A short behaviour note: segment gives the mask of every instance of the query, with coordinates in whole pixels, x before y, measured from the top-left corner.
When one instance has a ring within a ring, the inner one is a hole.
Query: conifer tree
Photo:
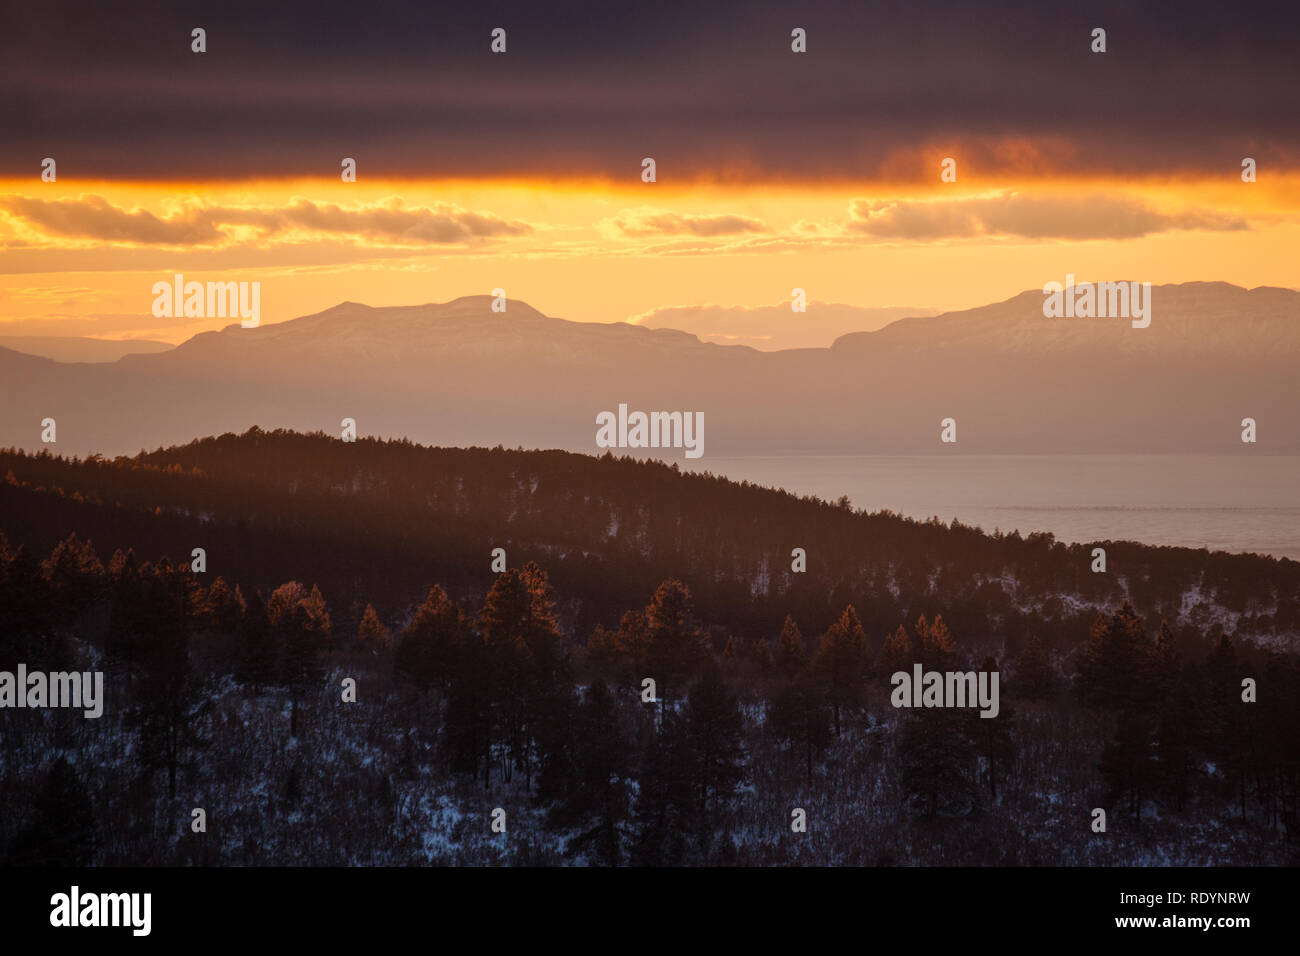
[[[901,671],[911,674],[912,664],[916,662],[911,645],[911,641],[904,627],[900,625],[895,631],[886,638],[880,652],[878,668],[879,673],[888,676]]]
[[[779,671],[787,680],[792,680],[805,664],[806,648],[802,634],[793,618],[787,615],[784,622],[779,639],[776,663]]]
[[[575,712],[571,784],[551,818],[552,823],[564,826],[585,826],[569,845],[571,853],[591,848],[602,865],[617,866],[623,861],[622,832],[629,810],[631,746],[624,732],[613,698],[605,684],[599,680],[592,683]]]
[[[238,587],[232,590],[223,577],[218,576],[207,593],[204,603],[205,616],[211,625],[219,633],[225,635],[235,634],[238,628],[240,619],[245,610],[245,601]]]
[[[843,712],[856,710],[863,700],[866,663],[866,646],[865,633],[851,604],[822,637],[812,665],[825,696],[831,706],[836,736],[840,734]]]
[[[817,689],[807,677],[801,676],[782,686],[769,706],[766,727],[780,740],[787,741],[792,748],[802,751],[808,787],[812,787],[815,762],[824,752],[830,741],[831,731],[829,711]]]
[[[468,635],[468,624],[461,610],[448,596],[442,587],[434,585],[401,635],[395,655],[395,667],[398,673],[424,690],[437,685],[447,685]]]
[[[1056,682],[1056,675],[1051,665],[1042,639],[1035,634],[1028,642],[1016,663],[1016,669],[1011,688],[1018,697],[1028,700],[1041,700],[1051,695]]]
[[[688,695],[684,713],[685,731],[689,739],[698,799],[702,838],[706,852],[717,812],[729,802],[745,776],[743,734],[743,718],[734,695],[727,686],[718,667],[710,661]]]
[[[169,799],[175,799],[177,792],[177,773],[190,766],[192,752],[208,743],[199,730],[199,723],[211,705],[204,695],[200,680],[190,665],[187,638],[182,630],[155,636],[148,646],[148,663],[138,688],[136,706],[130,711],[131,721],[138,727],[140,740],[139,759],[147,770],[166,770]]]
[[[900,720],[898,740],[900,779],[906,808],[931,820],[940,814],[951,815],[967,812],[973,803],[975,790],[972,778],[973,749],[969,740],[963,715],[949,707],[908,711]]]
[[[1014,709],[1002,700],[996,717],[983,717],[978,709],[968,711],[969,716],[967,734],[974,748],[975,753],[981,760],[983,778],[988,783],[990,802],[997,802],[999,783],[1011,775],[1016,755],[1016,746],[1013,731],[1016,716]],[[998,673],[1000,668],[993,657],[985,657],[981,666],[982,671],[989,674]]]
[[[674,692],[680,694],[680,686],[699,666],[706,656],[704,646],[706,641],[693,615],[693,601],[689,590],[680,580],[668,579],[661,583],[645,611],[647,637],[645,665],[649,676],[656,678],[660,700],[666,703]]]
[[[634,817],[635,840],[632,848],[631,863],[635,866],[678,866],[688,862],[689,838],[700,827],[698,794],[694,779],[692,749],[683,719],[673,711],[667,711],[645,754],[638,778],[637,799]]]
[[[329,645],[331,620],[321,592],[314,584],[309,593],[300,582],[292,581],[283,584],[273,592],[267,606],[269,623],[280,655],[278,671],[280,681],[289,688],[291,701],[290,734],[297,735],[297,715],[300,701],[313,686],[318,686],[323,678],[322,655]]]
[[[936,615],[932,622],[927,623],[926,617],[922,614],[917,621],[917,637],[912,649],[926,670],[948,671],[956,667],[957,655],[955,641],[941,615]]]
[[[260,589],[254,589],[245,602],[245,607],[237,628],[234,673],[237,680],[250,685],[255,693],[264,685],[276,681],[279,654],[272,633],[263,597]]]
[[[389,632],[379,619],[376,611],[372,604],[367,604],[358,627],[358,639],[361,647],[372,652],[378,651],[387,644],[389,637]]]
[[[12,549],[7,546],[0,548],[0,660],[7,664],[23,661],[33,667],[39,660],[40,649],[54,626],[53,601],[39,563],[25,546]],[[46,671],[60,668],[46,667]]]
[[[1153,647],[1145,632],[1143,623],[1131,605],[1126,600],[1121,608],[1109,617],[1099,615],[1090,632],[1084,648],[1078,675],[1078,683],[1086,702],[1096,705],[1150,713],[1153,703],[1151,672]]]
[[[1134,819],[1140,819],[1142,805],[1148,796],[1155,774],[1155,743],[1149,722],[1142,714],[1126,708],[1119,713],[1114,739],[1103,749],[1100,769],[1109,789],[1110,800],[1115,801],[1127,797]]]
[[[535,759],[544,768],[550,762],[563,759],[564,740],[571,707],[568,661],[563,652],[554,597],[546,573],[531,561],[521,569],[511,569],[498,575],[480,613],[479,622],[491,667],[490,699],[500,718],[493,722],[502,729],[514,766],[525,772],[526,786],[531,787]]]

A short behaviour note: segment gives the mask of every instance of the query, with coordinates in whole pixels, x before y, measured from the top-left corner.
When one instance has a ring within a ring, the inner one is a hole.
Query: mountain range
[[[57,452],[114,455],[255,426],[339,433],[342,418],[355,418],[358,433],[446,445],[553,447],[595,453],[596,415],[625,403],[632,409],[704,412],[708,455],[789,454],[1193,452],[1290,453],[1300,452],[1300,291],[1197,282],[1151,288],[1152,324],[1139,330],[1122,318],[1044,318],[1040,290],[974,309],[900,319],[876,331],[844,334],[829,347],[761,351],[745,346],[707,343],[688,333],[623,323],[580,323],[549,317],[515,299],[497,314],[489,296],[470,296],[439,304],[376,308],[351,302],[283,323],[200,333],[174,349],[100,364],[68,364],[0,347],[0,445],[40,448],[42,419],[57,419]],[[957,444],[940,443],[941,419],[957,421]],[[1258,444],[1241,442],[1241,420],[1257,420]]]
[[[0,336],[0,348],[48,358],[63,362],[83,362],[90,363],[113,362],[127,354],[154,353],[168,350],[174,346],[167,343],[147,340],[111,340],[88,337],[16,335],[12,336]]]

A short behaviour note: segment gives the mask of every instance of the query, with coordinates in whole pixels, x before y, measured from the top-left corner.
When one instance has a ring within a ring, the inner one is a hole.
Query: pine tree
[[[902,671],[911,674],[912,666],[916,659],[911,646],[911,641],[904,627],[900,625],[894,632],[885,639],[879,657],[878,672],[887,676]]]
[[[131,720],[138,727],[140,740],[139,759],[146,770],[166,770],[169,799],[175,799],[177,773],[190,765],[190,756],[194,750],[206,746],[207,741],[199,732],[199,722],[210,706],[204,695],[198,678],[190,666],[186,637],[183,632],[161,635],[149,645],[149,663],[139,686],[136,705],[131,712]]]
[[[634,817],[635,838],[630,862],[635,866],[679,866],[688,862],[691,835],[697,833],[700,827],[698,793],[694,775],[694,756],[684,720],[673,711],[667,711],[645,754],[638,777],[637,799]]]
[[[1094,705],[1149,713],[1153,705],[1151,670],[1154,649],[1145,632],[1143,623],[1126,600],[1121,608],[1109,618],[1099,614],[1086,642],[1078,675],[1078,683],[1085,700]]]
[[[300,582],[292,581],[282,585],[273,592],[267,606],[269,622],[280,653],[279,680],[290,689],[291,707],[290,734],[297,736],[297,715],[299,703],[311,687],[318,686],[323,678],[322,656],[330,643],[331,620],[322,595],[315,585],[309,593]]]
[[[260,590],[255,589],[245,601],[245,607],[236,630],[236,646],[234,666],[234,673],[237,680],[250,685],[255,693],[265,684],[274,682],[277,676],[279,653],[273,637],[264,600]]]
[[[603,681],[594,681],[575,712],[571,785],[550,816],[551,825],[568,826],[587,825],[570,843],[570,854],[592,847],[601,865],[616,866],[622,862],[622,828],[628,816],[631,746],[624,733],[614,701]]]
[[[716,812],[730,801],[744,778],[743,718],[735,697],[727,686],[717,666],[710,661],[688,695],[684,715],[686,733],[690,742],[694,770],[693,776],[698,796],[700,832],[706,853],[713,829]]]
[[[616,638],[618,632],[609,630],[599,623],[592,632],[588,639],[586,648],[588,660],[607,674],[616,663],[620,655]]]
[[[225,635],[236,634],[241,617],[245,611],[245,601],[237,586],[233,591],[224,579],[218,576],[208,591],[204,604],[205,615],[210,624],[219,633]]]
[[[804,665],[806,656],[806,646],[802,635],[794,619],[787,615],[784,622],[779,639],[776,662],[779,671],[788,680],[792,680]]]
[[[389,635],[388,629],[380,621],[376,611],[372,604],[366,604],[358,629],[358,640],[361,647],[373,653],[384,647],[388,643]]]
[[[1140,819],[1141,809],[1155,779],[1155,748],[1154,735],[1147,719],[1141,714],[1131,710],[1122,710],[1119,716],[1114,737],[1103,750],[1100,769],[1109,789],[1110,800],[1114,801],[1127,797],[1135,820]]]
[[[1041,700],[1051,696],[1056,682],[1056,674],[1051,665],[1043,642],[1038,635],[1031,637],[1017,661],[1012,689],[1019,698],[1029,700]]]
[[[158,608],[150,591],[154,570],[151,565],[138,566],[132,551],[122,552],[118,550],[111,559],[106,581],[108,592],[109,620],[106,638],[106,651],[111,659],[124,663],[129,679],[134,677],[137,662],[141,656],[141,646],[158,626],[156,619]]]
[[[1157,671],[1162,674],[1170,674],[1178,668],[1180,660],[1175,637],[1166,620],[1162,618],[1157,634],[1153,657],[1153,663]]]
[[[830,714],[817,688],[805,677],[799,677],[783,686],[770,705],[765,726],[779,740],[787,741],[791,747],[801,751],[805,765],[808,788],[812,788],[815,763],[824,752],[831,739]]]
[[[1016,748],[1012,729],[1015,725],[1015,711],[1004,702],[1000,702],[999,711],[996,717],[985,717],[977,710],[969,710],[967,735],[973,745],[976,755],[981,759],[983,776],[988,785],[990,801],[996,804],[999,783],[1010,775],[1016,757]],[[982,671],[989,674],[997,673],[999,669],[997,660],[986,656],[981,666]]]
[[[105,571],[90,541],[81,541],[75,533],[56,545],[43,567],[45,578],[57,603],[55,612],[61,623],[70,624],[80,615],[86,612],[97,599],[106,580]]]
[[[39,563],[30,551],[22,546],[13,551],[7,545],[0,549],[0,660],[7,664],[26,662],[31,667],[37,662],[39,650],[54,626],[53,601]],[[43,667],[48,671],[62,668]]]
[[[963,715],[949,707],[909,711],[900,721],[898,743],[901,785],[906,808],[931,820],[941,813],[947,815],[965,813],[973,805],[975,793],[971,772],[973,753]]]
[[[484,789],[488,789],[490,780],[491,752],[495,732],[491,698],[493,690],[490,654],[481,641],[468,639],[463,645],[450,674],[443,732],[444,755],[450,770],[476,777],[482,761]]]
[[[547,575],[533,562],[520,569],[512,569],[497,575],[478,618],[491,665],[490,701],[499,716],[493,723],[502,730],[514,766],[525,771],[527,787],[531,787],[535,758],[543,771],[550,761],[563,759],[564,738],[571,708],[569,665],[563,651],[553,593]]]
[[[1175,670],[1164,678],[1164,690],[1157,716],[1155,751],[1156,764],[1155,775],[1161,795],[1172,801],[1177,810],[1182,811],[1188,799],[1191,779],[1196,770],[1196,753],[1198,742],[1202,737],[1202,724],[1199,695],[1189,667],[1185,665],[1175,665]]]
[[[812,663],[813,670],[832,709],[836,737],[840,734],[843,712],[856,710],[863,700],[866,663],[866,645],[865,634],[854,610],[850,604],[841,616],[823,635]]]
[[[493,714],[491,729],[501,732],[509,755],[508,773],[511,766],[524,767],[530,760],[527,732],[526,700],[530,689],[531,672],[526,632],[530,625],[530,600],[527,583],[518,569],[512,568],[498,575],[486,597],[478,618],[488,665],[488,701]]]
[[[643,671],[646,666],[646,660],[650,639],[644,611],[628,611],[623,614],[613,638],[613,643],[619,654],[633,663],[637,669]]]
[[[1153,690],[1157,697],[1154,755],[1154,788],[1161,797],[1169,799],[1179,811],[1183,809],[1189,794],[1189,781],[1195,770],[1195,743],[1201,732],[1201,709],[1193,674],[1178,651],[1176,639],[1166,621],[1161,620],[1152,662]]]
[[[925,616],[921,615],[917,624],[917,641],[914,647],[925,670],[932,670],[945,672],[955,668],[957,657],[955,642],[941,615],[936,615],[933,621],[927,625]]]
[[[689,590],[681,581],[670,579],[661,583],[644,613],[648,637],[645,659],[647,675],[656,678],[659,698],[666,704],[674,691],[680,694],[679,685],[698,668],[705,657],[705,640],[693,616],[693,601]]]
[[[395,670],[422,689],[449,684],[452,671],[468,637],[468,624],[461,610],[448,596],[442,587],[434,585],[401,635],[395,655]]]

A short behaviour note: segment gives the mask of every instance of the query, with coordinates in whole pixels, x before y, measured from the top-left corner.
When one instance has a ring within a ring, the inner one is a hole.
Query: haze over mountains
[[[833,303],[811,302],[804,313],[795,314],[788,300],[780,304],[757,307],[727,307],[715,305],[674,306],[655,309],[628,320],[644,327],[678,329],[695,335],[703,341],[726,345],[746,345],[762,351],[829,346],[835,339],[847,333],[880,329],[892,322],[909,317],[938,315],[938,309],[903,307],[865,308]]]
[[[127,354],[150,354],[168,350],[174,346],[168,343],[146,340],[112,340],[72,336],[0,336],[0,347],[64,362],[113,362]]]
[[[37,448],[44,417],[58,420],[57,452],[119,454],[255,426],[338,432],[342,418],[355,418],[358,432],[444,445],[556,447],[596,454],[596,414],[625,403],[632,409],[704,412],[705,462],[710,455],[823,453],[872,454],[904,453],[1229,452],[1256,454],[1300,452],[1300,292],[1268,287],[1247,290],[1221,282],[1153,286],[1151,327],[1135,330],[1125,318],[1044,319],[1040,290],[980,308],[897,321],[877,331],[843,335],[830,347],[765,352],[704,342],[690,333],[621,323],[578,323],[545,316],[518,299],[494,314],[489,296],[468,296],[444,304],[375,308],[351,302],[285,323],[204,333],[169,351],[95,365],[65,364],[0,348],[0,445]],[[958,444],[940,444],[940,420],[957,419]],[[1239,441],[1243,417],[1258,421],[1258,445]]]

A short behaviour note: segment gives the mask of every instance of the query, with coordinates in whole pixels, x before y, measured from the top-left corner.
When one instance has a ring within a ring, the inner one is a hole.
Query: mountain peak
[[[918,351],[965,348],[1012,353],[1102,349],[1133,353],[1159,350],[1167,354],[1296,354],[1300,346],[1300,292],[1272,287],[1250,289],[1220,281],[1199,281],[1151,286],[1150,299],[1142,308],[1150,310],[1150,326],[1136,329],[1126,317],[1052,317],[1043,315],[1044,292],[1030,289],[998,303],[926,317],[903,318],[876,331],[851,333],[838,337],[830,348],[837,351],[885,348]],[[1075,279],[1075,288],[1119,280]]]

